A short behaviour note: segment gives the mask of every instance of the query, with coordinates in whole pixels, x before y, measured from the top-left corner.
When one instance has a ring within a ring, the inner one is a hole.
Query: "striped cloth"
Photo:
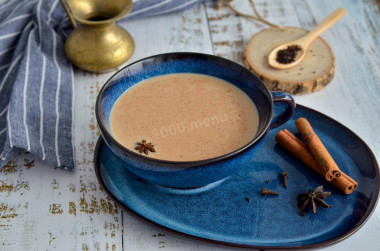
[[[74,168],[73,126],[73,103],[74,79],[72,66],[64,54],[64,43],[65,39],[72,29],[70,22],[58,0],[9,0],[0,5],[0,168],[21,151],[27,151],[53,165],[71,169]],[[134,2],[133,10],[127,19],[157,15],[182,10],[202,0],[139,0]]]

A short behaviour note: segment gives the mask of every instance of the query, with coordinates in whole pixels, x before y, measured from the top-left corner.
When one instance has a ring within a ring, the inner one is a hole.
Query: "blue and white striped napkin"
[[[73,127],[73,90],[74,79],[72,66],[64,54],[64,42],[71,29],[71,24],[58,0],[9,0],[0,5],[0,168],[21,151],[27,151],[55,166],[65,167],[70,169],[74,168]],[[134,2],[133,10],[126,18],[130,19],[163,14],[184,9],[203,0],[139,0]]]

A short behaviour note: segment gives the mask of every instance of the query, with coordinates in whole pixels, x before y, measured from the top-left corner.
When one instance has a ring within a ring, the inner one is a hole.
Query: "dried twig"
[[[255,20],[266,24],[271,27],[283,29],[283,27],[272,23],[268,21],[260,15],[256,8],[255,4],[254,4],[253,0],[249,0],[252,7],[256,16],[249,15],[241,12],[234,8],[231,3],[232,1],[227,1],[227,6],[233,11],[237,14],[241,16]]]
[[[216,6],[216,10],[218,10],[218,11],[222,8],[223,4],[223,0],[218,0]]]

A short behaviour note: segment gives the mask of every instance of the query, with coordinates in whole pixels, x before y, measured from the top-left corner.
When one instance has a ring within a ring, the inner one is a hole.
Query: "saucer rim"
[[[181,237],[189,238],[193,240],[225,246],[241,248],[260,249],[273,249],[277,250],[282,249],[288,250],[297,249],[312,249],[325,247],[333,245],[351,236],[359,230],[371,217],[379,201],[380,196],[380,174],[379,165],[374,154],[367,144],[355,133],[344,125],[330,117],[320,112],[302,105],[297,104],[297,108],[308,110],[309,112],[313,112],[337,124],[342,127],[359,140],[371,157],[373,161],[375,169],[375,177],[377,177],[377,181],[374,186],[376,192],[375,197],[376,199],[371,202],[366,212],[352,229],[341,235],[335,238],[325,241],[312,244],[287,246],[263,246],[243,244],[233,243],[215,240],[201,237],[182,232],[160,224],[148,219],[147,218],[131,209],[118,200],[107,187],[99,173],[99,166],[98,162],[99,150],[102,144],[106,144],[102,136],[98,138],[94,152],[94,167],[96,176],[103,189],[110,198],[121,208],[130,215],[140,220],[146,224],[157,228],[165,232],[171,233]]]

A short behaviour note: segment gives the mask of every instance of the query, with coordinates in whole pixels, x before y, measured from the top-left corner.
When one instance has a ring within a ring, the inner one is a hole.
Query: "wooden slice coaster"
[[[244,61],[247,67],[260,77],[266,85],[272,91],[284,91],[293,94],[305,94],[321,90],[324,87],[332,80],[334,75],[335,61],[332,51],[328,44],[320,37],[314,40],[310,45],[303,60],[297,65],[292,68],[284,70],[275,69],[269,66],[268,61],[268,55],[274,48],[283,43],[293,41],[305,35],[308,31],[300,28],[290,27],[285,27],[285,29],[271,28],[263,30],[252,37],[246,46],[244,54]]]

